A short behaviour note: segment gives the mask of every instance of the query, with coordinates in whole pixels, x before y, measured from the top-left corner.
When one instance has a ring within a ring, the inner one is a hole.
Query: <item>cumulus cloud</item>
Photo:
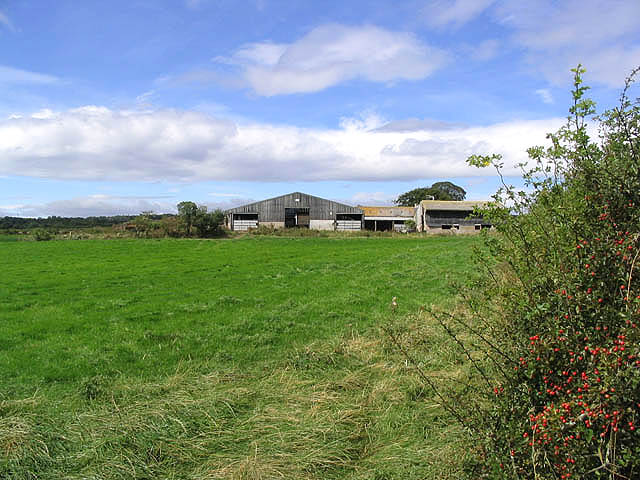
[[[211,180],[282,181],[385,180],[406,180],[431,177],[480,176],[493,174],[466,166],[465,159],[472,153],[503,153],[508,172],[517,173],[513,165],[526,159],[525,149],[531,145],[544,143],[546,132],[557,130],[563,119],[510,122],[481,127],[450,126],[443,128],[436,124],[413,122],[413,129],[391,128],[384,130],[368,129],[366,123],[344,122],[342,127],[334,129],[314,129],[258,123],[242,124],[196,112],[169,110],[126,112],[95,106],[88,106],[71,110],[0,120],[0,174],[58,179],[136,181],[166,181],[193,182]]]
[[[4,84],[37,85],[48,85],[58,83],[61,81],[56,77],[51,75],[14,68],[0,65],[0,85]]]
[[[342,25],[331,24],[317,27],[294,43],[282,44],[264,42],[245,45],[235,52],[231,58],[214,58],[216,62],[231,64],[239,67],[246,82],[258,94],[264,96],[315,92],[354,79],[363,79],[368,81],[386,83],[402,80],[418,80],[426,77],[446,63],[447,55],[443,50],[426,45],[410,33],[392,31],[372,26],[351,27]]]

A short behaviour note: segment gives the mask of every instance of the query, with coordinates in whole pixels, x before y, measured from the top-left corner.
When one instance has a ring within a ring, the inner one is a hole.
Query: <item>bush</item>
[[[48,231],[44,229],[37,229],[33,231],[33,238],[37,241],[48,241],[53,239],[53,234]]]
[[[410,220],[405,220],[405,225],[408,232],[415,232],[416,230],[416,224],[415,220],[409,219]]]
[[[222,225],[224,221],[224,213],[219,209],[209,213],[206,206],[199,206],[197,210],[193,223],[197,230],[199,238],[208,238],[218,236],[222,234]]]
[[[493,203],[483,214],[495,227],[499,235],[485,234],[486,252],[477,257],[486,274],[463,292],[469,314],[455,317],[440,313],[434,313],[463,351],[474,373],[466,386],[472,389],[464,408],[449,406],[475,439],[484,475],[493,478],[565,479],[570,478],[639,478],[640,469],[640,282],[638,275],[640,246],[640,102],[628,98],[637,69],[628,80],[619,107],[594,118],[595,104],[584,96],[587,89],[582,83],[582,68],[576,68],[572,104],[567,124],[550,137],[551,148],[535,147],[527,150],[534,166],[525,170],[524,178],[528,193],[503,184]],[[477,166],[493,165],[501,172],[500,155],[470,157],[469,162]],[[590,117],[600,128],[600,142],[593,141],[586,132]]]

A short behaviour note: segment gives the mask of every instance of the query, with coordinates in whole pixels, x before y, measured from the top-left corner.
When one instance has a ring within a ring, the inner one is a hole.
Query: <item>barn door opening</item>
[[[309,208],[285,208],[285,227],[288,228],[300,227],[301,228],[309,228],[310,224],[310,215]]]
[[[362,220],[362,214],[351,214],[338,213],[336,216],[336,230],[341,231],[346,231],[361,230]]]
[[[258,228],[258,213],[237,213],[233,214],[232,229],[236,231],[246,231],[250,229]]]

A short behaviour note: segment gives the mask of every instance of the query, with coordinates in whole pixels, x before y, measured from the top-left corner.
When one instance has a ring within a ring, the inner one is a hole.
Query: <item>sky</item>
[[[298,190],[349,204],[388,205],[402,192],[447,180],[465,188],[469,200],[489,198],[498,187],[495,171],[470,167],[464,162],[470,154],[502,153],[508,182],[518,184],[516,164],[527,160],[526,148],[547,143],[546,134],[559,128],[567,118],[573,69],[579,62],[586,67],[585,81],[600,110],[615,106],[626,76],[640,63],[640,0],[346,0],[339,1],[287,0],[82,0],[0,0],[0,216],[79,216],[174,212],[176,203],[187,200],[221,209]]]

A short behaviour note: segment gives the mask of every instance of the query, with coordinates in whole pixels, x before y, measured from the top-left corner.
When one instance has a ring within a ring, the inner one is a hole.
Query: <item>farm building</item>
[[[357,206],[364,211],[364,228],[368,230],[377,231],[407,231],[406,220],[415,220],[415,214],[416,210],[414,207],[388,206],[361,206]]]
[[[486,206],[487,202],[481,201],[451,201],[423,200],[416,208],[416,223],[418,231],[430,232],[445,230],[455,230],[463,232],[469,232],[491,227],[491,225],[485,222],[481,217],[473,216],[474,208]]]
[[[299,192],[284,195],[241,206],[225,211],[225,224],[230,230],[243,231],[260,226],[268,226],[278,228],[289,228],[294,227],[324,230],[362,230],[363,213],[360,208],[355,207]]]

